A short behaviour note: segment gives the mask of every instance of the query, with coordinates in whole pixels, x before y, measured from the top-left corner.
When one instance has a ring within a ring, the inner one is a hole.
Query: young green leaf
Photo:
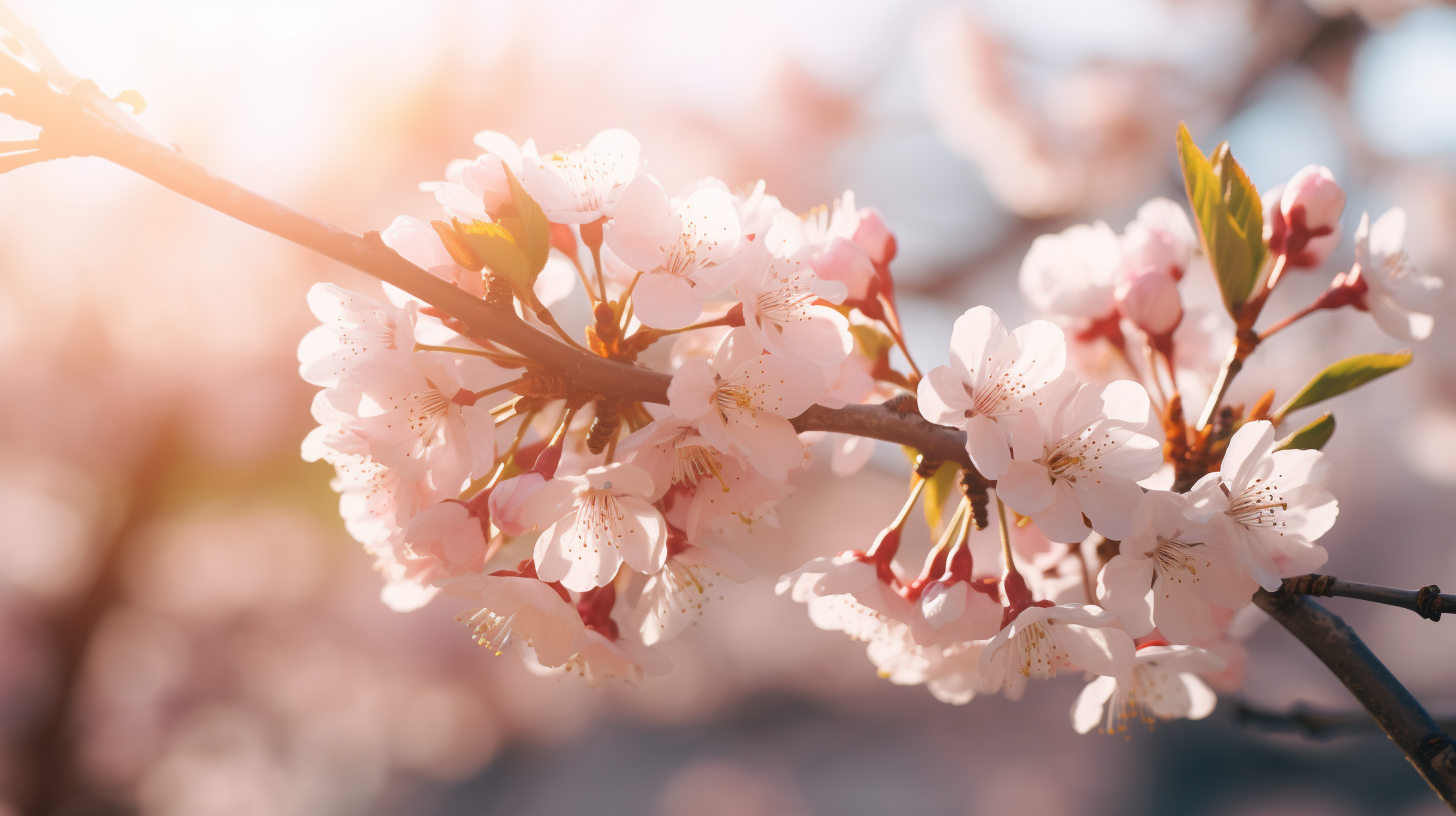
[[[1277,421],[1291,411],[1312,405],[1351,390],[1372,380],[1403,367],[1413,359],[1409,351],[1392,354],[1372,354],[1360,355],[1342,360],[1326,368],[1309,381],[1299,392],[1277,411],[1274,417]]]
[[[551,246],[551,229],[542,209],[527,193],[510,168],[502,162],[510,188],[515,220],[509,227],[524,250],[532,284],[547,262]]]
[[[1328,412],[1312,422],[1280,441],[1276,447],[1277,450],[1295,449],[1316,450],[1322,449],[1334,432],[1336,424],[1332,413]]]
[[[527,257],[513,233],[500,223],[473,221],[465,224],[457,221],[454,228],[463,241],[483,263],[490,273],[508,282],[518,297],[529,304],[531,299],[533,276],[529,270]]]
[[[1189,202],[1198,224],[1203,247],[1219,286],[1226,309],[1236,318],[1240,308],[1250,295],[1264,263],[1262,208],[1257,190],[1234,159],[1225,142],[1217,148],[1211,161],[1195,144],[1185,124],[1180,123],[1177,138],[1177,147]]]
[[[959,466],[952,462],[944,462],[927,482],[923,498],[925,516],[930,530],[934,533],[939,529],[946,501],[954,490]]]

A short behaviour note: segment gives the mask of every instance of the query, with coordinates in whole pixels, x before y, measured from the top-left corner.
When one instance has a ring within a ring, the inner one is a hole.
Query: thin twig
[[[1307,737],[1323,740],[1344,736],[1383,734],[1379,724],[1364,711],[1339,712],[1322,712],[1300,705],[1288,712],[1276,712],[1253,707],[1242,701],[1236,701],[1230,713],[1234,723],[1251,726],[1270,731],[1300,734]],[[1435,719],[1438,726],[1448,732],[1456,728],[1456,718]]]
[[[1344,621],[1307,597],[1280,592],[1271,594],[1261,589],[1255,593],[1254,602],[1310,649],[1355,696],[1446,805],[1456,811],[1456,744],[1391,672],[1379,660]]]
[[[1324,597],[1344,597],[1373,602],[1408,609],[1431,621],[1439,621],[1441,613],[1456,613],[1456,595],[1441,593],[1439,587],[1433,584],[1416,590],[1395,588],[1346,580],[1329,575],[1309,574],[1292,578],[1284,579],[1281,591],[1292,595],[1306,595]]]

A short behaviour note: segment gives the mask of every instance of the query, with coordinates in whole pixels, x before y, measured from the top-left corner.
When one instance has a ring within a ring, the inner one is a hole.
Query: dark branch
[[[1439,621],[1441,613],[1456,613],[1456,595],[1442,594],[1438,586],[1433,584],[1417,590],[1402,589],[1351,581],[1327,575],[1311,574],[1284,579],[1281,591],[1293,595],[1307,595],[1325,597],[1346,597],[1410,609],[1428,620]]]
[[[1299,705],[1289,712],[1277,712],[1253,707],[1239,700],[1234,703],[1231,713],[1231,720],[1237,724],[1250,726],[1273,732],[1295,733],[1318,740],[1325,740],[1343,736],[1375,735],[1383,733],[1378,723],[1365,712],[1322,712]],[[1435,721],[1445,731],[1456,729],[1456,719],[1447,718]]]
[[[1255,603],[1288,630],[1318,657],[1353,694],[1448,807],[1456,811],[1456,744],[1400,682],[1379,660],[1344,621],[1307,597],[1280,592],[1271,594],[1261,589],[1254,596]]]

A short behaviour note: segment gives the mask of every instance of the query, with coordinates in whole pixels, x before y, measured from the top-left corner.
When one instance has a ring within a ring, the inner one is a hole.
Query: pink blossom
[[[440,581],[446,594],[478,602],[482,605],[457,616],[471,627],[473,638],[500,655],[513,640],[521,640],[533,650],[537,660],[547,667],[558,667],[567,663],[577,651],[586,631],[576,608],[553,587],[536,578],[512,573],[487,575],[467,575]]]
[[[1216,696],[1198,674],[1217,672],[1225,666],[1222,658],[1206,650],[1191,646],[1148,645],[1138,649],[1131,665],[1117,674],[1098,677],[1086,686],[1073,707],[1072,720],[1077,733],[1087,733],[1102,722],[1106,733],[1121,733],[1127,730],[1129,721],[1148,723],[1157,720],[1185,719],[1198,720],[1210,715],[1216,706]]]
[[[985,691],[990,694],[1002,689],[1010,700],[1020,699],[1029,678],[1048,679],[1064,671],[1084,671],[1100,675],[1117,675],[1131,666],[1134,659],[1134,643],[1127,633],[1111,625],[1117,616],[1095,606],[1069,604],[1055,607],[1030,606],[987,643],[979,658],[979,669]]]
[[[522,168],[520,180],[523,187],[542,208],[548,220],[558,223],[583,224],[612,215],[625,185],[638,173],[640,144],[632,134],[620,129],[609,129],[599,133],[582,149],[557,152],[541,156],[539,166],[526,162]]]
[[[654,573],[661,569],[666,557],[667,529],[661,514],[649,501],[655,490],[650,476],[637,466],[624,462],[591,469],[584,475],[551,479],[527,500],[521,516],[545,527],[534,546],[534,559],[538,575],[545,581],[559,581],[569,590],[584,592],[610,583],[623,563],[641,573]]]
[[[764,240],[744,241],[734,264],[743,264],[743,270],[733,288],[742,305],[745,324],[760,345],[778,355],[793,355],[823,366],[832,366],[844,360],[853,348],[853,340],[843,315],[831,308],[817,303],[820,298],[833,303],[843,303],[848,291],[844,283],[818,279],[810,266],[794,259],[777,257],[770,252]]]
[[[655,178],[642,175],[624,186],[613,220],[606,226],[603,237],[616,255],[642,274],[633,291],[636,315],[643,324],[654,328],[675,329],[691,324],[701,316],[703,300],[723,290],[743,269],[729,262],[739,241],[739,222],[730,194],[719,186],[703,185],[682,199],[670,202]]]
[[[1177,283],[1171,276],[1150,266],[1139,271],[1131,273],[1116,288],[1116,298],[1119,310],[1124,317],[1150,336],[1157,338],[1167,338],[1182,321],[1183,309]]]
[[[804,450],[789,420],[810,407],[824,392],[823,370],[817,365],[791,356],[764,353],[749,330],[739,327],[723,338],[710,361],[688,359],[674,376],[668,392],[671,409],[678,418],[695,423],[701,436],[715,449],[744,456],[755,469],[771,479],[782,479],[803,462]]]

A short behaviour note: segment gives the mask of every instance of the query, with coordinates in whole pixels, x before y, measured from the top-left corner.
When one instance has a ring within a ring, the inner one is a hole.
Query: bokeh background
[[[772,577],[814,556],[864,544],[901,503],[904,463],[891,449],[849,481],[815,472],[756,551],[761,580],[725,591],[691,633],[668,645],[676,670],[632,688],[538,678],[468,641],[449,598],[407,615],[386,610],[368,557],[343,534],[325,467],[298,460],[312,389],[297,378],[294,347],[311,324],[303,293],[316,280],[377,292],[364,276],[203,208],[98,159],[67,159],[0,176],[0,814],[645,814],[710,816],[900,814],[1434,814],[1442,810],[1391,745],[1373,730],[1325,741],[1249,726],[1235,709],[1354,711],[1353,699],[1288,633],[1268,625],[1253,635],[1246,687],[1203,723],[1174,723],[1124,737],[1073,734],[1066,714],[1081,683],[1069,678],[1034,688],[1019,705],[985,698],[957,708],[879,680],[859,645],[811,627],[802,609],[772,594]],[[1226,137],[1258,187],[1274,186],[1308,162],[1328,165],[1348,188],[1347,237],[1362,212],[1402,202],[1410,213],[1409,253],[1421,269],[1450,279],[1456,259],[1456,10],[1397,0],[1032,0],[951,4],[889,0],[540,2],[10,0],[76,74],[147,99],[140,122],[202,164],[255,190],[352,230],[380,229],[400,213],[430,218],[436,205],[418,189],[489,128],[550,148],[580,144],[605,126],[632,129],[667,188],[710,173],[736,187],[758,180],[800,212],[851,188],[899,234],[897,277],[917,358],[940,363],[954,317],[978,302],[1021,318],[1015,272],[1034,236],[1100,217],[1119,230],[1148,196],[1179,193],[1172,132],[1184,118],[1205,148]],[[1449,303],[1437,303],[1438,327],[1411,368],[1335,404],[1340,428],[1330,445],[1342,518],[1327,539],[1333,574],[1399,586],[1456,585],[1456,354]],[[1405,611],[1331,601],[1434,713],[1456,715],[1456,623],[1430,624]],[[1351,353],[1397,348],[1357,314],[1319,315],[1245,371],[1236,400],[1274,387],[1286,395],[1320,366]],[[1350,257],[1349,241],[1325,271],[1300,278],[1271,305],[1271,315],[1298,306]],[[0,138],[29,138],[31,129],[0,120]]]

